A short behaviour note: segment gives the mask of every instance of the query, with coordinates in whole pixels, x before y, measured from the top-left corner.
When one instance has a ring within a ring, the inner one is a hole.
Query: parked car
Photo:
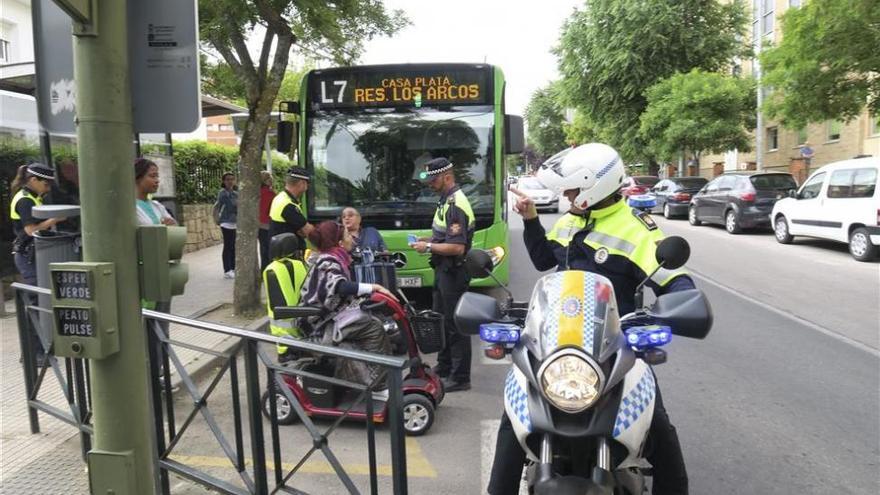
[[[688,217],[691,224],[697,226],[704,222],[723,225],[730,234],[736,234],[747,228],[770,226],[770,215],[776,201],[787,196],[798,187],[791,174],[774,172],[759,173],[737,172],[723,174],[711,180],[696,194],[692,197],[688,211]]]
[[[633,176],[631,177],[626,177],[621,186],[621,192],[624,197],[647,194],[660,180],[659,177],[653,176]]]
[[[687,216],[689,206],[692,196],[698,192],[709,180],[701,177],[676,177],[662,180],[653,187],[652,191],[656,197],[657,203],[656,208],[663,213],[664,218],[671,218],[679,216]]]
[[[784,244],[791,243],[794,236],[805,236],[833,240],[849,244],[849,251],[854,258],[860,261],[868,261],[877,257],[880,247],[880,188],[877,183],[880,172],[880,158],[869,157],[842,161],[823,166],[811,175],[797,193],[776,203],[772,211],[774,233],[777,241]]]
[[[538,211],[546,211],[559,212],[559,193],[546,188],[539,180],[533,177],[521,177],[518,182],[517,188],[530,197],[534,202]]]

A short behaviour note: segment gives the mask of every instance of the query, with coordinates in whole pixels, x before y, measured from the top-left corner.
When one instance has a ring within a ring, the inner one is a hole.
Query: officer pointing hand
[[[518,197],[513,207],[514,211],[521,215],[526,220],[537,218],[538,214],[534,201],[527,195],[514,187],[510,187],[510,191]]]

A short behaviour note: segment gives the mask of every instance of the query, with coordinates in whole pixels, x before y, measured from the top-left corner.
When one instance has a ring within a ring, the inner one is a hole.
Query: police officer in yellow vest
[[[30,285],[37,285],[33,234],[38,231],[48,229],[65,220],[64,218],[54,218],[41,220],[34,217],[32,211],[35,206],[43,205],[42,197],[51,190],[51,183],[55,180],[54,169],[40,163],[33,163],[26,166],[20,167],[11,188],[14,195],[10,203],[10,217],[12,221],[15,238],[13,244],[14,262],[22,277],[23,282]]]
[[[601,143],[591,143],[574,148],[559,162],[543,166],[536,175],[545,187],[578,192],[567,194],[574,207],[585,213],[584,227],[569,237],[565,259],[568,269],[589,271],[609,278],[613,284],[620,314],[624,315],[635,310],[635,287],[659,266],[654,255],[657,245],[664,236],[649,214],[627,206],[619,191],[625,172],[623,161],[614,149]],[[669,420],[658,387],[649,438],[651,445],[647,458],[653,466],[652,493],[656,495],[687,495],[688,479],[676,430]],[[517,493],[525,456],[517,441],[506,413],[502,418],[496,445],[496,453],[488,490],[490,495]],[[523,238],[534,265],[545,270],[557,264],[559,242],[544,234],[533,201],[521,194],[514,209],[522,215],[524,226]],[[685,272],[661,269],[645,284],[658,294],[695,288],[692,280]]]
[[[431,265],[434,271],[433,309],[444,315],[447,339],[446,346],[438,355],[438,364],[434,369],[443,378],[446,393],[470,389],[471,353],[471,344],[469,336],[460,334],[455,327],[453,319],[454,310],[461,296],[467,291],[470,278],[463,266],[464,257],[471,245],[475,226],[475,217],[468,198],[456,185],[452,162],[444,158],[436,158],[427,162],[425,171],[420,175],[436,193],[440,193],[440,200],[433,219],[431,239],[416,241],[412,246],[417,252],[431,254]]]
[[[280,306],[295,306],[299,304],[301,287],[305,279],[307,270],[302,260],[302,245],[298,237],[291,233],[281,233],[271,239],[269,251],[272,261],[263,272],[263,284],[266,292],[267,310],[270,321],[270,333],[274,336],[279,337],[288,336],[296,338],[302,338],[302,332],[296,327],[293,319],[275,319],[274,314],[274,308]],[[287,346],[277,345],[278,359],[281,364],[295,358],[294,354]]]
[[[279,234],[287,232],[297,235],[302,243],[314,227],[307,222],[301,203],[303,194],[308,190],[310,179],[309,173],[305,169],[298,167],[290,167],[285,178],[285,188],[275,196],[271,204],[269,213],[270,221],[269,231],[270,239]]]

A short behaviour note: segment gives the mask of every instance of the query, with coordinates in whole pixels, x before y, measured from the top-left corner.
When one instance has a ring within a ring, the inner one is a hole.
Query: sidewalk
[[[18,333],[13,301],[7,301],[7,317],[0,319],[0,444],[0,494],[58,493],[73,494],[88,493],[88,479],[79,448],[78,430],[48,415],[40,414],[40,433],[34,435],[30,433],[23,376],[19,359]],[[221,245],[185,254],[183,259],[189,266],[189,281],[184,295],[175,297],[172,302],[172,314],[188,317],[198,317],[224,304],[232,302],[233,280],[223,278],[221,263]],[[236,342],[232,338],[212,335],[172,325],[170,333],[173,339],[223,352]],[[39,394],[40,399],[64,410],[69,410],[59,384],[54,377],[47,374]],[[175,350],[190,374],[197,374],[211,362],[209,355],[177,346]]]

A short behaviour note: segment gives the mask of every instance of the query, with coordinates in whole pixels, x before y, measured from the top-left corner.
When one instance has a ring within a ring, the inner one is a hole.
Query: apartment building
[[[815,169],[825,164],[862,155],[880,156],[880,116],[870,115],[866,110],[857,118],[849,122],[829,121],[812,124],[802,129],[789,129],[765,117],[760,130],[763,140],[760,148],[747,153],[732,150],[723,154],[705,155],[696,163],[686,167],[685,174],[713,177],[727,171],[757,169],[757,153],[762,153],[763,169],[790,172],[801,182]],[[757,53],[759,35],[763,46],[780,43],[782,37],[782,26],[780,18],[786,10],[799,7],[808,0],[750,0],[752,26],[749,37]],[[733,70],[748,76],[754,75],[755,61],[751,60],[735,61]],[[801,146],[808,143],[814,154],[809,167],[801,157]]]

